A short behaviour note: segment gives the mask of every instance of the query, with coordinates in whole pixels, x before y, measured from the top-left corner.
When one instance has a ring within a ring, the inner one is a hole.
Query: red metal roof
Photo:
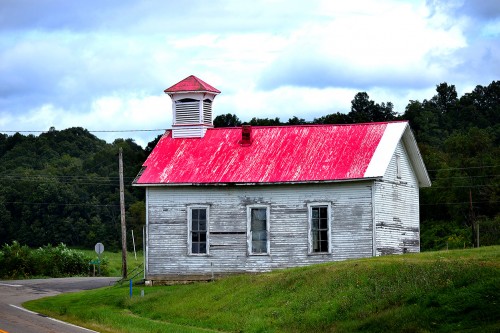
[[[220,128],[208,129],[203,138],[172,138],[171,130],[167,130],[144,164],[143,173],[133,182],[137,185],[214,184],[219,183],[269,183],[292,182],[332,181],[339,180],[360,179],[365,177],[365,172],[389,123],[371,123],[347,125],[312,125],[294,126],[252,127],[252,143],[248,145],[240,145],[242,128]]]
[[[170,87],[164,90],[165,93],[180,92],[202,91],[206,91],[215,93],[219,94],[220,92],[219,90],[208,84],[202,80],[193,75],[191,75]]]

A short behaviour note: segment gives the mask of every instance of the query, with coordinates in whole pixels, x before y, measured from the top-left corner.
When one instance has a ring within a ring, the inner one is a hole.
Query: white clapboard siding
[[[419,252],[420,248],[419,227],[419,193],[418,182],[413,171],[404,146],[400,142],[397,147],[382,181],[375,182],[375,203],[374,212],[376,228],[376,255],[393,254],[408,252]],[[396,155],[399,155],[400,171],[401,178],[397,178],[397,160]]]
[[[360,182],[307,185],[228,186],[209,186],[149,187],[148,192],[148,248],[147,279],[167,279],[173,276],[210,276],[213,272],[217,274],[268,271],[273,269],[306,265],[315,263],[371,256],[373,246],[371,181]],[[331,244],[332,252],[328,254],[308,254],[308,210],[307,205],[316,202],[331,203]],[[247,206],[254,204],[265,205],[270,207],[270,255],[247,255]],[[188,255],[187,240],[188,235],[187,222],[187,205],[205,205],[209,207],[209,255]]]

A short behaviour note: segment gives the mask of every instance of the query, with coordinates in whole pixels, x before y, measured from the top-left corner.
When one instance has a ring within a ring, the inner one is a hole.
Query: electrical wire
[[[131,129],[129,130],[86,130],[87,132],[92,133],[118,133],[137,132],[163,132],[167,130],[165,129]],[[17,130],[19,131],[13,130],[0,130],[0,133],[48,133],[51,131],[49,130]]]

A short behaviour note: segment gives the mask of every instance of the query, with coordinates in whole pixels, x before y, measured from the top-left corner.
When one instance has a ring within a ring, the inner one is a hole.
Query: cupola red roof
[[[165,93],[188,92],[211,92],[216,94],[220,94],[220,91],[202,80],[193,75],[191,75],[170,87],[164,90]]]

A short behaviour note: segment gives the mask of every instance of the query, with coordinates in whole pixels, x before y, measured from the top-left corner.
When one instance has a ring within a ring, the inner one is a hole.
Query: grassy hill
[[[133,298],[128,297],[128,287],[114,287],[74,294],[69,294],[30,302],[24,305],[30,309],[103,332],[203,332],[212,331],[235,332],[460,332],[500,332],[500,246],[476,249],[421,253],[347,261],[276,271],[271,273],[238,275],[208,283],[158,287],[135,287]],[[140,289],[145,290],[145,297],[140,297]]]

